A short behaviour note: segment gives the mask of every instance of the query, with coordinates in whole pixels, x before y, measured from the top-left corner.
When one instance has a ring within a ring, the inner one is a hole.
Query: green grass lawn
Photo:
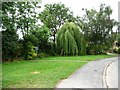
[[[52,56],[44,58],[39,59],[41,60],[74,60],[87,61],[91,61],[104,58],[109,58],[117,55],[87,55],[85,56],[68,56],[70,57],[66,56]]]
[[[51,57],[45,58],[38,60],[27,61],[11,62],[7,62],[2,64],[3,73],[2,76],[2,84],[3,88],[51,88],[55,87],[56,84],[61,80],[66,78],[70,75],[76,70],[88,62],[68,62],[70,61],[65,62],[64,60],[94,60],[102,58],[107,58],[112,56],[106,55],[99,55],[95,56],[91,55],[93,56],[85,56],[63,57]],[[62,60],[60,61],[55,61],[57,62],[49,61],[50,60]]]

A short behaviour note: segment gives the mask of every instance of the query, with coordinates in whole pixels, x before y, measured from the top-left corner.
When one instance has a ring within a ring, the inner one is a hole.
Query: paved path
[[[118,80],[118,61],[114,61],[112,62],[106,67],[104,71],[105,71],[104,75],[105,79],[104,77],[105,84],[105,87],[112,88],[114,88],[118,87],[118,82],[117,84]]]
[[[61,81],[56,87],[57,88],[104,88],[108,87],[113,88],[118,88],[118,73],[117,75],[118,71],[117,72],[118,68],[118,57],[113,57],[115,58],[100,59],[102,60],[92,61],[90,62],[81,68],[79,69],[74,73],[66,79]],[[111,83],[114,82],[114,84]]]

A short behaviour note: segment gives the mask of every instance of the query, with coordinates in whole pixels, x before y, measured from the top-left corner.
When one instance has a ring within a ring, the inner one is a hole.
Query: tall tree
[[[38,2],[3,2],[2,5],[2,15],[3,13],[2,20],[2,26],[4,30],[5,28],[5,31],[2,31],[2,37],[3,43],[2,41],[3,49],[3,60],[4,58],[7,59],[11,59],[11,60],[16,57],[17,51],[19,46],[18,42],[18,38],[17,31],[21,30],[22,32],[23,38],[25,42],[24,43],[28,43],[30,42],[29,39],[34,36],[30,36],[30,34],[31,30],[35,29],[37,20],[37,15],[39,14],[37,14],[35,9],[39,7],[37,7]],[[24,44],[26,45],[28,44]],[[28,38],[27,36],[28,35]],[[29,41],[26,41],[27,40]]]
[[[40,17],[41,21],[51,30],[51,36],[53,36],[54,40],[53,38],[54,45],[55,47],[56,35],[57,31],[61,26],[62,25],[68,20],[73,20],[73,16],[71,10],[70,12],[69,8],[68,8],[63,4],[59,3],[55,4],[57,3],[53,4],[47,4],[45,5],[45,9],[41,12]]]
[[[23,36],[30,33],[32,29],[33,30],[34,30],[36,25],[37,19],[37,15],[39,14],[35,11],[37,7],[38,3],[39,2],[18,2],[15,4],[16,10],[16,15],[15,13],[16,21],[16,26],[18,30],[21,30]]]
[[[78,18],[81,20],[79,20],[80,22],[83,26],[81,27],[85,36],[86,40],[88,42],[88,46],[89,48],[87,49],[91,49],[89,51],[94,54],[105,53],[112,45],[113,40],[112,37],[113,27],[114,27],[116,23],[115,20],[110,18],[111,13],[112,15],[112,10],[110,6],[106,6],[103,4],[101,4],[99,10],[100,11],[97,11],[94,9],[89,10],[85,9],[84,9],[86,13],[82,19]]]
[[[17,56],[16,53],[17,55],[18,45],[17,46],[18,42],[17,44],[18,39],[17,30],[15,28],[15,16],[14,18],[15,10],[15,6],[14,8],[15,3],[13,2],[3,2],[2,5],[2,29],[3,27],[4,31],[2,31],[2,59],[5,60],[12,60]]]
[[[86,44],[82,35],[80,32],[79,28],[73,23],[71,22],[67,22],[67,23],[63,25],[57,33],[57,47],[59,48],[61,55],[84,55],[86,52]]]
[[[38,40],[38,45],[37,45],[39,49],[39,52],[43,52],[47,53],[51,50],[50,49],[48,46],[48,41],[50,36],[50,32],[49,28],[44,25],[40,27],[39,27],[35,30],[32,31],[32,35],[34,35]]]

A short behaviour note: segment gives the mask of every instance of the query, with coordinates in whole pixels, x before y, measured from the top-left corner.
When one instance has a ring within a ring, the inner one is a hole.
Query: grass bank
[[[3,88],[51,88],[55,87],[56,84],[61,80],[66,78],[70,75],[76,70],[88,62],[68,62],[70,61],[65,62],[64,60],[71,60],[92,61],[98,59],[111,57],[113,56],[107,55],[89,55],[87,56],[72,56],[66,57],[68,56],[60,57],[51,57],[43,58],[39,60],[24,61],[14,62],[7,62],[2,64],[3,73],[2,76],[2,84]],[[60,61],[53,62],[48,60],[58,60]]]

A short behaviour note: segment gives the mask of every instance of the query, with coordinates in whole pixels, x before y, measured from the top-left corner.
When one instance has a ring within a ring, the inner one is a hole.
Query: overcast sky
[[[42,0],[42,9],[45,4],[59,3],[60,2],[64,4],[68,7],[69,7],[72,12],[73,10],[74,15],[76,16],[77,15],[82,16],[83,14],[82,8],[90,9],[93,8],[97,10],[98,10],[98,9],[100,5],[101,4],[105,4],[111,6],[111,7],[113,10],[113,14],[111,15],[111,19],[112,18],[118,21],[118,3],[120,0]]]

